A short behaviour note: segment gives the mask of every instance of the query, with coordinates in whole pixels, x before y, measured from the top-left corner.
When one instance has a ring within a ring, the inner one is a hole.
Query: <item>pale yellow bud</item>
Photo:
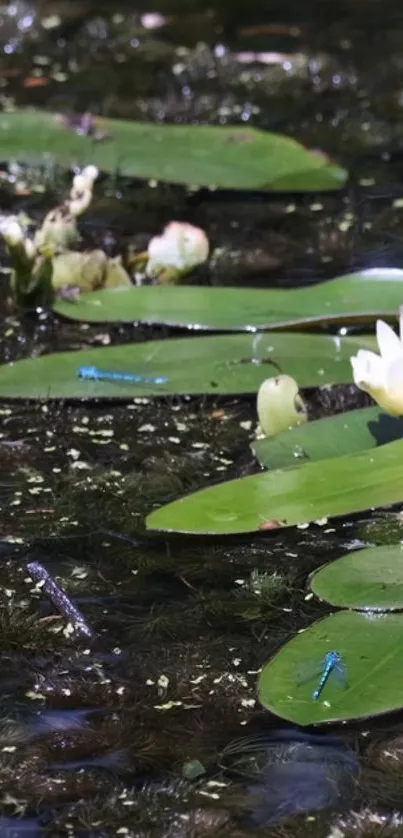
[[[307,422],[307,412],[303,401],[300,395],[296,381],[288,375],[282,374],[278,376],[266,379],[260,386],[257,397],[257,411],[261,432],[266,436],[273,436],[289,428]]]

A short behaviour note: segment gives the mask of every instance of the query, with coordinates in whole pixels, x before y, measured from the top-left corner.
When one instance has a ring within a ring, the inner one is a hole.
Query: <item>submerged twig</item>
[[[84,635],[89,638],[94,638],[95,634],[79,610],[73,604],[69,598],[54,580],[46,569],[40,562],[35,561],[27,564],[27,570],[29,574],[36,582],[41,584],[45,592],[62,615],[69,623],[73,625],[77,633]]]

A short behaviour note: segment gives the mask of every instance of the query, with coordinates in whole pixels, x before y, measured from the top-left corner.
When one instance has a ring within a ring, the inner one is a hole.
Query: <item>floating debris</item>
[[[94,638],[95,634],[79,610],[73,604],[64,592],[52,578],[49,573],[40,562],[35,561],[27,564],[27,570],[30,576],[42,587],[53,603],[63,616],[73,628],[74,631],[89,638]]]

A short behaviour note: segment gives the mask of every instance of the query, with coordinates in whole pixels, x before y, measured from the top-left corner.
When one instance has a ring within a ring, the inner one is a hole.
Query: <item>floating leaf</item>
[[[387,610],[403,609],[403,544],[375,547],[353,551],[322,567],[312,575],[310,582],[311,589],[320,599],[325,600],[334,606],[358,609],[376,609]]]
[[[267,468],[276,469],[314,460],[319,460],[353,453],[379,446],[403,437],[403,419],[390,416],[377,407],[370,407],[328,417],[289,429],[272,438],[266,438],[253,441],[251,445],[252,450],[261,465]]]
[[[270,530],[311,522],[330,517],[343,516],[370,508],[383,506],[403,501],[403,440],[399,440],[375,449],[305,464],[296,467],[256,474],[216,485],[189,495],[152,512],[147,519],[147,527],[151,530],[197,534],[231,534]]]
[[[271,289],[267,290],[217,287],[173,286],[146,286],[89,293],[82,296],[74,303],[59,301],[53,306],[57,312],[69,318],[92,322],[130,322],[163,323],[171,326],[213,330],[241,331],[239,330],[285,328],[303,325],[305,327],[321,323],[370,321],[380,316],[395,320],[399,307],[403,301],[403,270],[392,268],[373,268],[307,287],[288,289]]]
[[[303,726],[314,724],[364,718],[403,709],[403,614],[368,614],[356,612],[342,611],[317,622],[305,631],[297,635],[279,651],[263,669],[258,684],[259,698],[264,707],[282,718]],[[324,689],[320,700],[314,701],[311,695],[318,683],[298,683],[297,672],[300,664],[311,659],[321,662],[327,652],[332,650],[339,652],[347,667],[348,677],[348,689],[341,689],[330,680]]]
[[[77,134],[54,115],[46,112],[24,110],[0,115],[0,156],[2,160],[11,159],[29,161],[33,159],[50,159],[66,166],[90,163],[107,172],[119,172],[124,175],[191,185],[241,189],[273,189],[277,191],[310,191],[338,189],[344,185],[348,174],[345,170],[329,161],[325,155],[308,150],[291,138],[248,127],[227,127],[162,124],[101,119],[103,141]]]
[[[374,348],[374,338],[345,338],[341,340],[322,335],[263,334],[246,334],[154,341],[111,347],[102,347],[76,352],[57,353],[0,366],[0,396],[10,398],[131,398],[137,395],[150,395],[219,393],[230,394],[256,392],[264,379],[283,371],[295,377],[302,386],[316,386],[324,383],[349,381],[351,377],[350,357],[359,346]],[[164,385],[82,380],[76,375],[79,366],[95,367],[108,371],[136,374],[147,377],[160,376],[169,379]]]

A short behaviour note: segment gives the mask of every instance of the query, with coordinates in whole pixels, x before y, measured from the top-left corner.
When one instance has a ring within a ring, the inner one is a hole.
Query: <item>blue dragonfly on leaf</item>
[[[85,366],[77,368],[77,374],[79,378],[87,380],[112,381],[140,384],[161,385],[167,383],[168,378],[159,376],[154,377],[140,376],[142,375],[105,371],[95,367],[83,367]]]
[[[309,663],[306,667],[305,664],[299,674],[298,683],[301,684],[319,677],[320,679],[318,684],[312,695],[313,700],[317,701],[320,697],[325,686],[328,680],[332,677],[334,682],[344,689],[348,686],[346,666],[343,661],[341,655],[338,652],[332,651],[326,653],[325,658],[320,662]]]

